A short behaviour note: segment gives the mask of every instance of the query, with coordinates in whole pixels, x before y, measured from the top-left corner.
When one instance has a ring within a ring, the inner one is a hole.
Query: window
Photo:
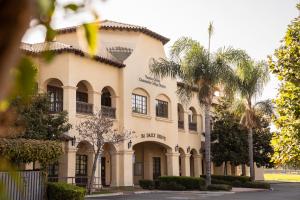
[[[168,102],[156,99],[156,116],[166,118],[168,118]]]
[[[58,177],[58,170],[59,166],[57,161],[56,163],[50,164],[48,166],[48,176],[51,177]]]
[[[135,94],[132,94],[132,112],[144,114],[147,114],[147,97]]]
[[[59,87],[51,86],[48,85],[47,87],[47,91],[49,95],[50,101],[50,112],[59,112],[63,110],[63,89]]]
[[[101,105],[104,106],[111,107],[112,105],[111,99],[111,95],[109,91],[106,89],[105,88],[102,92],[101,99]]]
[[[76,176],[87,176],[87,155],[76,155]]]
[[[76,95],[76,101],[88,103],[88,94],[84,92],[78,92],[77,90]]]

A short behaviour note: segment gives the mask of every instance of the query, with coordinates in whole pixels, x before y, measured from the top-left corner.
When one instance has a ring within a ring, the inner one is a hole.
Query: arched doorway
[[[111,144],[106,143],[103,148],[103,150],[101,158],[101,170],[100,168],[101,184],[104,186],[108,186],[112,185],[112,180],[115,176],[115,172],[112,169],[115,164],[112,158],[113,154],[117,153],[116,152],[116,148]]]
[[[190,153],[191,154],[190,157],[190,175],[191,177],[195,177],[196,172],[194,171],[196,170],[195,167],[197,160],[196,161],[195,157],[197,154],[196,150],[194,149],[192,149]]]
[[[93,146],[87,141],[81,141],[77,146],[76,158],[75,175],[75,181],[76,185],[81,186],[86,186],[88,183],[90,175],[91,175],[93,162],[94,158],[94,153]]]
[[[185,157],[185,154],[183,149],[181,148],[179,148],[179,154],[180,152],[179,161],[179,176],[185,176],[185,169],[184,167],[185,163],[185,159],[184,161]]]
[[[143,142],[141,143],[135,144],[133,147],[134,152],[133,165],[133,169],[134,171],[133,176],[134,184],[139,184],[139,180],[145,179],[149,180],[153,180],[158,178],[158,177],[167,175],[167,158],[166,153],[171,150],[171,148],[161,143],[155,142]]]

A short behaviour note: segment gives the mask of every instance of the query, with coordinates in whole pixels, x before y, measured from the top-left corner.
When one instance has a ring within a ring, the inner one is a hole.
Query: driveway
[[[239,192],[233,193],[235,192],[204,192],[200,191],[168,192],[170,191],[163,192],[159,191],[159,192],[146,193],[142,194],[130,194],[117,196],[103,197],[94,197],[86,198],[86,200],[189,200],[198,199],[221,200],[296,200],[300,199],[300,183],[277,183],[272,185],[273,191]]]

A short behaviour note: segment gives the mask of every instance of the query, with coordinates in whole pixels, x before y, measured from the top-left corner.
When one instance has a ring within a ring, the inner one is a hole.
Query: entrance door
[[[161,176],[161,161],[160,157],[153,157],[153,180],[154,180]]]
[[[105,168],[106,164],[106,158],[105,157],[101,157],[101,184],[104,186],[106,186],[106,172]]]

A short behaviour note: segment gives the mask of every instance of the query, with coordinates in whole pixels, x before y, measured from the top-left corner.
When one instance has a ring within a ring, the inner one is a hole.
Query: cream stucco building
[[[106,145],[103,157],[99,159],[96,176],[101,178],[103,185],[118,186],[131,186],[138,183],[139,179],[153,179],[161,175],[188,176],[198,176],[204,172],[202,149],[204,125],[204,111],[195,97],[188,105],[182,105],[176,94],[177,89],[180,85],[176,80],[167,78],[162,80],[155,79],[149,72],[149,61],[153,58],[165,58],[164,44],[168,43],[168,39],[144,27],[105,20],[101,23],[101,27],[98,32],[99,36],[97,56],[92,58],[87,55],[87,49],[85,43],[80,40],[82,33],[81,27],[71,27],[58,30],[58,34],[54,42],[35,44],[22,44],[21,48],[25,54],[32,55],[38,67],[38,87],[40,92],[48,92],[51,97],[51,108],[53,112],[64,110],[68,111],[69,120],[73,127],[67,134],[70,138],[75,137],[76,141],[72,140],[65,142],[65,153],[58,163],[52,166],[49,171],[49,175],[58,179],[79,184],[85,184],[89,177],[91,172],[93,157],[92,145],[87,141],[81,141],[79,136],[74,127],[92,113],[101,109],[110,117],[114,119],[114,125],[116,129],[121,130],[126,129],[135,131],[136,137],[117,145]],[[52,62],[46,64],[39,56],[47,49],[57,54]],[[238,174],[237,168],[231,168],[232,174]],[[215,168],[216,172],[222,170]]]

